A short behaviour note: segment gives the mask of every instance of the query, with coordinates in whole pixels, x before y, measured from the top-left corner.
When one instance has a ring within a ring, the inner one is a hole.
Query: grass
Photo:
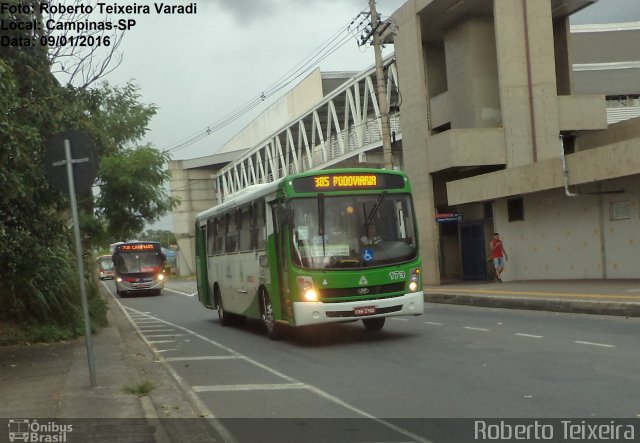
[[[54,324],[17,324],[13,322],[4,321],[0,321],[0,346],[19,345],[30,343],[50,343],[70,340],[74,338],[78,335],[73,327],[64,327]]]
[[[123,391],[130,394],[134,394],[140,397],[146,396],[155,388],[155,384],[148,380],[144,380],[134,385],[126,385],[123,387]]]

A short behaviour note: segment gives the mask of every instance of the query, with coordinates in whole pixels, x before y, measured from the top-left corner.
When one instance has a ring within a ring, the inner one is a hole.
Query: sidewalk
[[[543,280],[541,281],[515,281],[502,283],[486,282],[448,282],[438,286],[424,286],[425,301],[431,302],[517,309],[540,310],[562,312],[640,317],[640,280]]]
[[[180,441],[222,441],[188,399],[162,365],[158,363],[111,296],[107,295],[109,325],[92,337],[97,386],[91,388],[85,342],[83,337],[70,342],[0,347],[0,442],[8,441],[7,427],[8,419],[38,419],[39,424],[58,421],[64,423],[73,418],[74,431],[66,436],[68,442],[83,441],[163,442]],[[135,386],[143,381],[150,381],[155,386],[148,396],[139,397],[122,390],[126,386]],[[176,418],[192,420],[172,420]]]

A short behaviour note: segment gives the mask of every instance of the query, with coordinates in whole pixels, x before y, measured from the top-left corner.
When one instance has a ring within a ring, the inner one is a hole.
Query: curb
[[[506,296],[474,295],[459,293],[444,293],[430,292],[424,294],[424,301],[432,303],[451,304],[487,307],[544,311],[574,313],[598,315],[607,315],[631,317],[640,317],[640,303],[618,302],[603,302],[574,299],[570,300],[553,298],[544,298],[546,299]]]

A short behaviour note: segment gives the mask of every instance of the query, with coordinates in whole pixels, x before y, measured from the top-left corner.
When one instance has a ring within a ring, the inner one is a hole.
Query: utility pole
[[[372,37],[375,57],[377,84],[377,91],[382,130],[383,151],[384,159],[384,169],[393,169],[393,159],[391,147],[390,127],[389,116],[389,106],[388,106],[382,58],[380,28],[381,23],[378,17],[375,0],[369,0],[370,13],[372,30]]]

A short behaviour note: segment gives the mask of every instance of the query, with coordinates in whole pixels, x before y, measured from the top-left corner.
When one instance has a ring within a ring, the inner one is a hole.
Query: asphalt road
[[[638,382],[640,319],[428,304],[423,316],[388,319],[382,332],[368,333],[360,322],[287,331],[282,341],[270,341],[263,332],[261,323],[249,320],[240,326],[222,327],[215,312],[202,307],[195,296],[195,282],[169,282],[162,296],[119,299],[151,347],[168,362],[180,382],[217,418],[281,418],[306,436],[318,434],[309,430],[324,419],[333,419],[335,431],[349,434],[356,425],[372,433],[371,441],[438,441],[431,433],[422,431],[416,421],[397,420],[419,418],[596,418],[635,418],[640,416],[640,386]],[[225,425],[235,437],[247,430],[243,421],[226,420]],[[313,419],[302,426],[299,419]],[[359,419],[348,423],[336,419]],[[106,283],[114,294],[113,283]]]

